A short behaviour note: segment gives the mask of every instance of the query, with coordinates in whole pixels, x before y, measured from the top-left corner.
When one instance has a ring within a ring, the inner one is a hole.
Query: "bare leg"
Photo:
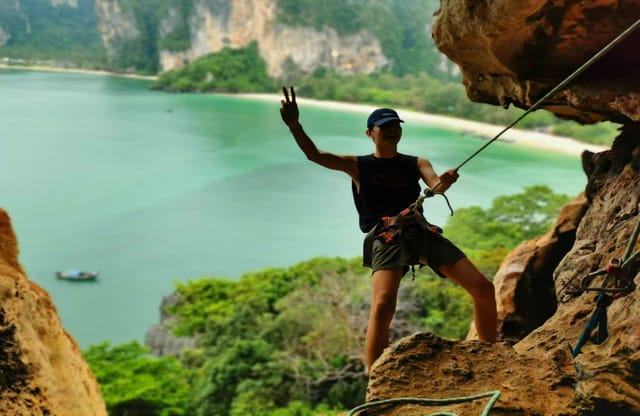
[[[497,316],[495,294],[493,283],[482,274],[469,259],[464,258],[451,265],[444,266],[440,267],[440,272],[452,280],[459,284],[472,296],[474,304],[474,323],[480,339],[484,341],[495,342],[497,337]]]
[[[403,275],[403,269],[391,269],[387,270],[379,270],[373,273],[373,295],[367,332],[365,350],[367,365],[370,369],[376,359],[381,355],[385,348],[389,346],[389,330],[396,309],[397,295],[400,282]]]

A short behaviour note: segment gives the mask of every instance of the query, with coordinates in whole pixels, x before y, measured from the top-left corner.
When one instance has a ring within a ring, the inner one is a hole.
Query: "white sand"
[[[159,77],[156,76],[145,76],[133,74],[121,74],[112,72],[97,70],[93,70],[70,68],[60,68],[45,66],[33,66],[11,65],[0,63],[0,69],[14,69],[27,70],[51,72],[62,72],[86,74],[113,76],[137,79],[155,80]]]
[[[579,155],[585,150],[596,152],[607,150],[608,148],[578,141],[571,138],[553,135],[535,131],[512,128],[501,135],[499,140],[504,140],[515,144],[549,150],[574,155]],[[400,117],[406,122],[417,122],[432,126],[458,131],[469,135],[492,139],[506,127],[445,116],[422,113],[405,110],[399,110]],[[368,114],[376,108],[374,106],[330,101],[315,100],[297,97],[297,101],[301,107],[312,106],[334,110],[352,112],[362,114]],[[235,94],[236,96],[269,101],[280,102],[281,96],[273,94]]]

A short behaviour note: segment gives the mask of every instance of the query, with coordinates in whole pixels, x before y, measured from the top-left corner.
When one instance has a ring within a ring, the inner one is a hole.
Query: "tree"
[[[455,215],[449,219],[444,229],[447,237],[456,242],[474,261],[485,274],[492,275],[496,272],[501,261],[508,252],[524,241],[532,239],[545,233],[551,226],[561,207],[569,201],[569,196],[562,194],[556,194],[548,187],[544,185],[526,187],[523,193],[495,198],[490,208],[486,209],[476,206],[458,209]]]
[[[485,210],[477,206],[459,209],[455,215],[446,223],[445,232],[453,239],[459,240],[461,246],[483,250],[492,250],[498,248],[512,249],[522,241],[532,239],[545,233],[552,224],[561,206],[570,201],[567,195],[553,193],[551,189],[544,185],[526,187],[523,193],[498,197],[494,200],[491,207]]]
[[[177,416],[190,416],[191,385],[192,372],[181,365],[176,357],[155,358],[148,355],[149,350],[136,341],[113,347],[108,343],[92,346],[83,354],[101,387],[102,393],[110,416],[134,416],[138,415]]]

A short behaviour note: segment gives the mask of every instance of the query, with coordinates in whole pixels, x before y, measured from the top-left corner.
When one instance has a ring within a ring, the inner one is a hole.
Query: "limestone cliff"
[[[184,50],[176,51],[161,48],[159,52],[160,69],[164,71],[179,68],[203,55],[220,51],[224,47],[241,48],[253,41],[258,41],[260,55],[265,59],[269,76],[280,76],[286,64],[294,64],[302,71],[309,72],[321,65],[343,73],[369,73],[384,67],[388,62],[376,37],[365,31],[346,36],[340,36],[331,27],[321,30],[283,25],[276,22],[276,0],[229,0],[214,2],[203,0],[195,0],[190,14],[184,17],[178,5],[171,7],[159,24],[160,37],[167,35],[179,24],[181,19],[186,19],[190,36],[190,46]],[[96,5],[100,22],[99,26],[103,41],[110,56],[115,54],[119,45],[140,35],[136,25],[136,18],[130,9],[123,8],[121,0],[97,0]]]
[[[0,209],[0,302],[0,415],[36,415],[75,416],[84,415],[99,416],[107,414],[98,383],[90,371],[75,341],[62,327],[55,307],[46,291],[28,279],[18,260],[18,244],[7,213]]]
[[[425,333],[403,339],[386,351],[372,369],[366,400],[373,402],[400,397],[437,398],[468,396],[489,391],[502,392],[490,415],[640,415],[640,293],[636,288],[640,283],[640,255],[640,238],[636,235],[640,222],[640,73],[637,69],[639,30],[601,59],[598,63],[545,103],[544,108],[559,115],[587,123],[610,119],[624,124],[611,149],[597,154],[585,152],[581,158],[588,183],[582,195],[564,208],[551,231],[535,240],[522,244],[505,259],[495,278],[501,342],[492,345],[473,340],[474,329],[466,341],[447,341]],[[493,2],[443,0],[434,21],[433,35],[439,48],[460,66],[469,96],[474,101],[527,108],[617,35],[640,18],[640,1],[605,0],[586,2],[543,1]],[[606,310],[608,335],[602,343],[596,327],[581,349],[575,349],[597,307],[598,294],[611,295]],[[422,405],[397,403],[368,408],[367,415],[422,415],[425,409]],[[462,404],[447,405],[447,410],[467,414],[479,414],[487,398]],[[621,269],[615,265],[628,258],[637,259]]]
[[[140,36],[135,16],[132,10],[126,10],[122,8],[118,0],[98,0],[96,3],[96,12],[98,16],[98,28],[102,42],[106,49],[108,59],[113,60],[117,52],[116,43],[125,43]]]

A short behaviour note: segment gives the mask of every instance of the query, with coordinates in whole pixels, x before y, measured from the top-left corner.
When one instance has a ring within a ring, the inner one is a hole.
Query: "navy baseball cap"
[[[405,122],[400,119],[396,111],[392,109],[388,108],[380,108],[373,111],[369,116],[367,122],[367,128],[371,129],[370,128],[374,126],[380,126],[390,121]]]

